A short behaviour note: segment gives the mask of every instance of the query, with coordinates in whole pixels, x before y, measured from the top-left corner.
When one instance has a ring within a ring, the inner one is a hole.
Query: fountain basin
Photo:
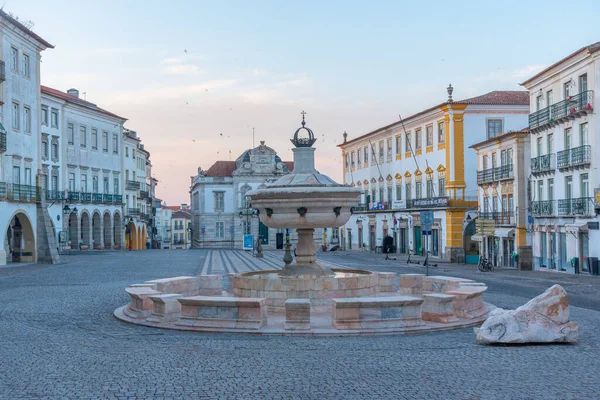
[[[245,298],[265,298],[268,311],[272,313],[285,313],[285,301],[289,299],[309,299],[311,303],[311,310],[318,312],[330,312],[333,298],[352,298],[376,296],[379,291],[380,276],[377,272],[358,270],[332,269],[333,276],[309,277],[305,278],[300,276],[281,276],[278,270],[254,272],[228,275],[228,291],[236,297]]]

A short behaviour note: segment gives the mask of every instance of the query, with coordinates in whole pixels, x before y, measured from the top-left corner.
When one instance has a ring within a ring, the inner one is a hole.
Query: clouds
[[[200,74],[201,73],[205,73],[206,71],[201,70],[198,66],[189,64],[179,64],[175,65],[169,65],[162,68],[162,73],[169,75],[187,75],[187,76]]]

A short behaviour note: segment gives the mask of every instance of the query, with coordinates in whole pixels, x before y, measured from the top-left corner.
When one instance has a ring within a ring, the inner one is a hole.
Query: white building
[[[376,250],[383,246],[383,238],[390,236],[398,252],[423,254],[428,248],[432,256],[454,261],[470,260],[469,255],[477,256],[477,244],[469,240],[475,232],[474,222],[469,220],[476,216],[477,197],[477,156],[465,156],[468,146],[509,130],[519,130],[526,126],[529,103],[527,92],[513,91],[495,91],[476,97],[460,101],[452,101],[452,89],[450,85],[448,100],[409,117],[349,140],[340,145],[344,161],[344,182],[364,189],[361,206],[356,208],[348,223],[341,229],[340,240],[347,249],[367,248]],[[420,211],[433,211],[434,218],[430,235],[425,235],[421,228]],[[470,209],[474,211],[473,215],[467,214]]]
[[[172,213],[171,222],[171,243],[170,248],[175,249],[189,249],[191,246],[191,216],[189,212],[178,210]]]
[[[191,177],[192,231],[193,242],[191,246],[196,248],[211,247],[242,248],[244,234],[252,234],[256,242],[257,237],[265,248],[283,248],[284,230],[273,230],[264,225],[252,211],[245,195],[249,190],[255,189],[267,182],[289,173],[293,168],[293,162],[283,162],[274,150],[261,142],[260,146],[245,151],[234,161],[216,161],[206,172],[199,167],[197,176]]]
[[[163,249],[171,249],[171,219],[173,210],[164,203],[159,199],[156,199],[157,206],[155,213],[155,227],[156,229],[155,240],[157,244],[156,248]]]
[[[43,183],[51,220],[57,222],[56,230],[60,239],[59,244],[64,250],[119,249],[123,247],[123,196],[122,153],[121,133],[126,119],[101,108],[95,104],[80,98],[78,90],[70,88],[66,93],[43,85],[41,89],[42,101],[42,132],[41,143],[42,153]],[[61,236],[60,231],[66,232]]]
[[[588,257],[600,257],[600,247],[592,245],[600,243],[599,216],[599,202],[600,176],[598,172],[600,147],[600,122],[595,118],[594,107],[598,104],[600,89],[600,42],[582,48],[559,61],[521,84],[529,90],[532,112],[529,117],[529,127],[531,134],[531,213],[534,221],[529,227],[534,230],[533,247],[534,267],[571,272],[589,272]]]
[[[42,51],[53,46],[2,10],[0,10],[0,77],[0,170],[0,247],[0,265],[6,264],[7,260],[13,262],[31,262],[40,261],[49,262],[49,238],[37,238],[38,227],[36,202],[43,216],[45,211],[40,204],[37,177],[41,168],[40,161],[40,60]],[[38,230],[45,232],[41,225]]]

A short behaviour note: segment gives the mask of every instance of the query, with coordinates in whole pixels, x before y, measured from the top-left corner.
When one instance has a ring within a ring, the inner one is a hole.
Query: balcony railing
[[[102,203],[103,201],[103,197],[101,193],[92,193],[92,202],[95,203]]]
[[[531,172],[534,174],[546,173],[550,172],[554,172],[556,165],[556,154],[548,154],[546,155],[539,156],[531,159]]]
[[[8,183],[0,182],[0,199],[9,201],[22,202],[35,202],[41,200],[41,188],[34,186]]]
[[[591,164],[591,147],[592,146],[588,145],[578,147],[561,151],[557,153],[557,163],[559,169],[563,169],[576,167],[580,167]]]
[[[129,190],[139,190],[141,185],[141,183],[137,181],[133,181],[127,180],[126,183],[126,189]]]
[[[142,213],[141,212],[140,208],[128,208],[128,215],[131,216],[138,216]]]
[[[353,213],[374,211],[393,210],[416,209],[441,208],[449,206],[449,197],[445,196],[437,197],[414,199],[402,201],[368,203],[361,203],[351,208]]]
[[[0,153],[3,153],[7,151],[7,133],[5,132],[0,132]]]
[[[109,194],[103,194],[102,197],[102,202],[105,203],[113,203],[113,195]]]
[[[497,181],[510,179],[514,178],[513,165],[509,164],[498,167],[491,168],[480,171],[477,172],[478,185],[490,183]]]
[[[80,193],[78,192],[71,192],[71,190],[68,194],[68,197],[69,201],[79,201],[80,199]]]
[[[531,202],[531,213],[534,217],[553,216],[555,211],[555,200],[547,200],[545,201],[535,201]]]
[[[493,212],[482,212],[478,215],[480,219],[490,220],[494,220],[497,225],[515,225],[516,221],[515,220],[515,216],[514,211],[497,211]]]
[[[80,192],[80,201],[83,202],[92,202],[92,193],[84,192]]]
[[[529,128],[534,129],[555,121],[559,121],[564,118],[571,116],[575,116],[580,113],[586,113],[593,109],[593,90],[588,90],[573,96],[535,112],[529,115]]]
[[[120,195],[115,195],[117,194],[113,195],[113,202],[116,204],[122,204],[122,197],[124,196]]]
[[[563,216],[592,216],[594,209],[592,198],[588,197],[583,197],[581,198],[575,198],[558,200],[558,215]]]
[[[65,200],[65,195],[64,191],[58,190],[46,190],[46,200],[50,200],[54,201]]]
[[[145,190],[141,190],[139,196],[140,199],[147,199],[149,196],[149,192]]]

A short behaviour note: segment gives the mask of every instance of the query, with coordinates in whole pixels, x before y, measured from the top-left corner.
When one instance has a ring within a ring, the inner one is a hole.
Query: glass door
[[[547,266],[551,269],[556,269],[556,256],[555,252],[556,246],[556,234],[557,233],[554,232],[550,233],[550,255],[549,266]]]
[[[589,247],[589,238],[588,234],[584,232],[580,232],[581,244],[581,252],[582,256],[580,260],[581,271],[589,273],[590,271],[588,267]]]
[[[548,267],[547,252],[547,237],[546,232],[542,232],[541,237],[542,244],[541,265],[542,267],[546,268]]]

